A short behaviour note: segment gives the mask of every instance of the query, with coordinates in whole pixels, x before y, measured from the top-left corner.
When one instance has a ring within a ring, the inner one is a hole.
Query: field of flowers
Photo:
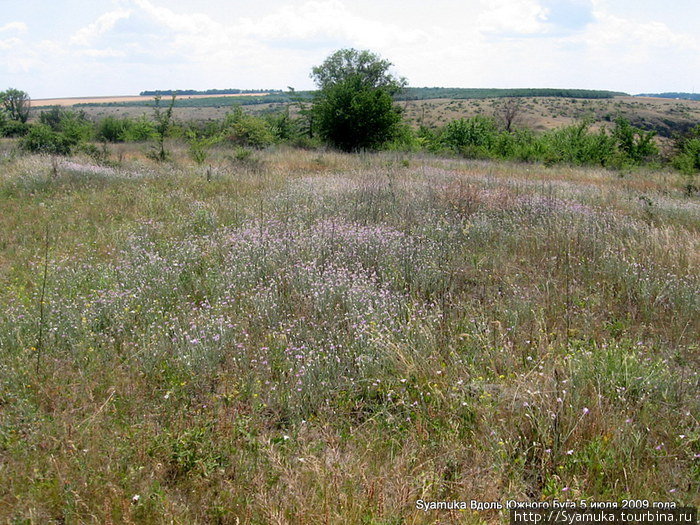
[[[214,150],[210,167],[197,167],[177,147],[172,162],[156,164],[131,145],[100,166],[88,158],[55,159],[17,154],[9,142],[0,144],[0,521],[10,523],[491,523],[506,519],[502,512],[425,512],[416,508],[416,500],[616,500],[627,498],[700,504],[699,346],[700,322],[700,199],[686,194],[682,176],[669,172],[633,172],[481,162],[392,153],[351,155],[279,148],[242,157]]]

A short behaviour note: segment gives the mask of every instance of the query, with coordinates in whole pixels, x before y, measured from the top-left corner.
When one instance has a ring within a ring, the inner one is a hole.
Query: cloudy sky
[[[373,50],[395,63],[395,71],[415,86],[470,87],[568,87],[617,90],[629,92],[700,91],[700,0],[685,0],[395,0],[267,0],[256,2],[235,0],[0,0],[0,90],[12,86],[26,91],[34,98],[73,96],[135,94],[146,89],[271,88],[313,88],[308,71],[336,49],[348,47]]]

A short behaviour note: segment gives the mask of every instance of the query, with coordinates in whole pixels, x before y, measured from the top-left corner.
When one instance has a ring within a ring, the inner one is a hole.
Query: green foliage
[[[401,119],[400,109],[394,105],[392,96],[405,85],[405,80],[393,76],[389,71],[391,63],[368,51],[358,51],[351,48],[338,51],[326,59],[323,64],[312,69],[312,77],[320,88],[313,106],[314,124],[320,136],[330,144],[345,151],[353,151],[363,149],[377,149],[397,136]]]
[[[615,127],[612,134],[618,150],[625,159],[637,164],[645,160],[658,153],[658,149],[652,140],[656,133],[652,131],[644,131],[634,127],[625,119],[620,117],[615,120]]]
[[[94,126],[87,118],[84,112],[77,112],[65,109],[58,106],[55,106],[49,110],[41,113],[39,119],[40,123],[49,126],[53,131],[61,133],[74,145],[87,142],[93,137],[94,131]]]
[[[67,155],[71,153],[72,149],[77,143],[62,133],[54,131],[47,124],[38,124],[31,127],[27,135],[21,140],[20,145],[22,149],[34,153],[41,153]]]
[[[676,153],[672,161],[674,167],[686,174],[691,174],[700,172],[700,124],[684,135],[676,137],[674,146],[675,146]]]
[[[154,124],[144,116],[134,120],[124,119],[125,123],[124,140],[127,142],[142,142],[150,140],[156,137],[156,132]]]
[[[297,138],[298,138],[301,133],[299,121],[292,118],[288,106],[283,111],[271,114],[266,117],[266,121],[271,132],[277,140],[284,141],[292,141]]]
[[[381,89],[392,95],[400,91],[406,84],[405,79],[395,77],[389,71],[392,64],[388,60],[382,59],[376,54],[367,50],[343,49],[335,52],[325,60],[323,64],[313,67],[311,76],[317,85],[322,91],[336,85],[343,83],[350,78],[355,78],[362,88]]]
[[[495,158],[531,162],[537,161],[549,164],[561,163],[573,165],[594,165],[616,167],[639,164],[652,158],[658,153],[653,140],[654,134],[631,126],[626,120],[618,119],[612,134],[602,129],[596,132],[591,132],[587,121],[538,134],[530,130],[499,131],[493,118],[478,115],[467,119],[460,119],[450,122],[440,129],[434,130],[422,126],[417,133],[417,141],[426,149],[433,151],[447,150],[472,158]]]
[[[265,120],[247,114],[243,112],[242,108],[236,106],[231,113],[227,114],[223,124],[224,134],[228,141],[239,146],[246,146],[256,148],[263,148],[272,144],[275,138],[268,124]]]
[[[8,115],[11,120],[15,120],[24,123],[28,120],[30,108],[30,100],[29,96],[26,92],[16,89],[10,88],[3,92],[0,92],[0,103]]]
[[[98,138],[101,140],[109,142],[122,142],[126,140],[127,131],[131,125],[132,121],[127,118],[118,118],[110,115],[101,120],[98,125],[96,133]]]
[[[353,77],[341,83],[334,85],[324,90],[323,94],[316,103],[314,107],[316,117],[315,122],[320,136],[332,145],[347,152],[364,149],[377,149],[396,136],[401,118],[399,108],[395,107],[389,92],[379,89],[365,87],[359,77]]]
[[[442,135],[442,142],[444,146],[456,152],[475,157],[488,156],[488,153],[494,145],[498,134],[495,122],[491,118],[479,115],[466,119],[461,119],[455,120],[449,123],[444,127]]]
[[[548,163],[565,163],[575,165],[606,165],[612,158],[615,152],[615,144],[613,139],[603,130],[597,133],[590,133],[588,129],[588,123],[584,122],[555,130],[545,134],[542,138],[543,145],[542,152],[544,161]]]
[[[165,140],[173,127],[172,118],[172,114],[176,96],[174,93],[167,108],[163,111],[160,105],[161,96],[157,94],[154,98],[153,118],[154,122],[154,136],[156,143],[150,157],[160,162],[167,160],[170,156],[170,152],[165,149]]]
[[[163,458],[168,468],[168,473],[170,477],[176,478],[188,475],[202,476],[206,477],[226,464],[226,457],[213,445],[211,425],[205,426],[195,426],[178,433],[169,433],[159,438],[150,451],[152,455]]]
[[[31,126],[27,123],[22,122],[15,120],[7,120],[2,127],[0,131],[1,131],[2,136],[9,137],[22,137],[26,135],[29,131]]]
[[[211,136],[198,134],[197,131],[191,129],[186,132],[186,138],[189,148],[189,152],[190,156],[198,165],[202,165],[206,160],[209,148],[221,140],[221,136],[217,135]]]

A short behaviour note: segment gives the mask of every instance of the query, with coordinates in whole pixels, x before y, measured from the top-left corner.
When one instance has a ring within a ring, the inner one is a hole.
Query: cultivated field
[[[222,147],[211,152],[211,166],[196,167],[176,143],[172,163],[154,164],[135,144],[113,146],[107,163],[80,157],[59,159],[18,154],[12,141],[0,142],[0,519],[3,523],[499,523],[506,518],[501,512],[417,511],[416,500],[616,500],[632,498],[700,505],[699,347],[700,321],[700,200],[686,194],[684,177],[674,172],[604,170],[473,161],[405,154],[345,154],[277,148],[240,155]]]
[[[154,96],[142,96],[126,95],[124,96],[77,97],[46,99],[36,99],[32,100],[32,106],[37,108],[51,106],[56,106],[67,107],[79,104],[97,104],[122,103],[152,101]],[[190,95],[179,95],[178,98],[183,99],[212,98],[231,97],[262,96],[269,94],[264,92],[258,93],[222,94]],[[162,98],[170,98],[166,96]]]

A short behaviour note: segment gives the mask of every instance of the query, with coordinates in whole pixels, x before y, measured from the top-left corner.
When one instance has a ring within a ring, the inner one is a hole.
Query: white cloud
[[[487,3],[488,7],[478,18],[478,26],[483,32],[490,33],[522,34],[522,35],[546,33],[548,29],[546,25],[548,10],[534,0],[491,0]]]
[[[97,38],[113,29],[118,21],[128,18],[132,14],[132,10],[117,10],[106,13],[98,18],[95,22],[77,31],[71,39],[71,43],[77,45],[88,46],[94,43]]]
[[[16,32],[23,33],[27,32],[28,28],[24,22],[14,21],[15,22],[10,22],[0,26],[0,32],[8,32],[12,31]]]
[[[621,44],[632,46],[663,48],[678,48],[690,50],[700,50],[700,40],[694,36],[675,32],[665,24],[661,22],[637,22],[612,15],[602,11],[594,11],[597,21],[589,33],[588,38],[591,44],[602,46]]]
[[[0,40],[0,50],[8,50],[19,46],[22,42],[19,38],[8,38],[10,39]]]
[[[697,71],[700,59],[700,39],[661,21],[633,20],[625,12],[613,14],[606,0],[481,0],[464,5],[456,1],[438,0],[434,18],[428,8],[416,15],[410,0],[404,0],[405,11],[371,9],[371,3],[347,0],[275,0],[258,15],[241,16],[225,2],[200,1],[191,13],[188,2],[173,0],[113,0],[102,14],[74,29],[71,37],[46,39],[48,34],[37,36],[21,22],[10,22],[0,27],[0,75],[31,72],[38,89],[55,90],[60,80],[65,90],[90,89],[96,94],[109,94],[111,89],[136,92],[146,88],[277,87],[292,85],[300,89],[311,87],[309,69],[339,47],[369,48],[395,63],[398,74],[405,75],[412,85],[594,87],[635,91],[650,91],[663,82],[678,81],[679,71]],[[653,68],[673,69],[677,71],[661,80]],[[76,84],[76,74],[82,75],[80,85]]]

